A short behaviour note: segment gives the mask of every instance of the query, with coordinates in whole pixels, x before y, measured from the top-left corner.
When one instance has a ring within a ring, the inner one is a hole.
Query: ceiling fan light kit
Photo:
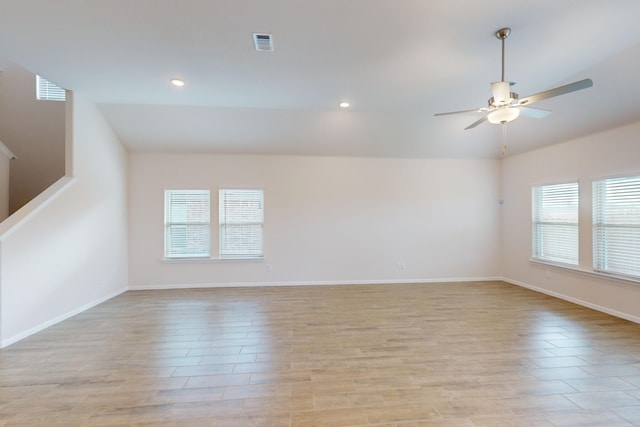
[[[487,116],[488,121],[493,124],[504,124],[514,120],[520,115],[520,109],[516,108],[510,108],[506,107],[508,108],[503,108],[495,110]]]
[[[501,42],[502,46],[501,77],[501,81],[491,83],[492,96],[488,101],[488,107],[482,107],[474,109],[434,114],[438,116],[467,113],[483,113],[483,116],[467,127],[466,126],[465,130],[473,128],[486,121],[492,124],[505,124],[514,120],[520,116],[521,112],[528,117],[541,118],[551,113],[547,110],[529,108],[529,105],[542,100],[591,87],[593,83],[591,79],[586,79],[545,91],[520,99],[517,93],[511,92],[511,86],[515,84],[505,80],[505,40],[511,33],[511,29],[507,27],[497,31],[495,35]],[[526,109],[523,105],[527,105]]]

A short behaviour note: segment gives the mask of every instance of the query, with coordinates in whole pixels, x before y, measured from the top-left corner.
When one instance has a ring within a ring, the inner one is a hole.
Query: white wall
[[[11,161],[15,159],[15,155],[0,141],[0,223],[9,216],[9,199],[10,177],[10,171]]]
[[[497,160],[480,160],[396,159],[209,155],[131,153],[129,176],[129,278],[131,288],[195,285],[208,286],[278,284],[404,282],[436,280],[466,280],[501,276],[499,248],[500,218],[499,193],[500,166]],[[264,188],[265,193],[265,262],[163,262],[163,189],[208,188],[212,190],[213,232],[213,251],[217,253],[217,189],[226,187]],[[405,269],[397,269],[398,262],[405,264]]]
[[[5,61],[1,61],[2,67],[0,74],[0,138],[17,157],[12,163],[10,174],[10,213],[14,212],[59,179],[65,175],[65,102],[55,101],[40,101],[36,99],[36,86],[35,75],[22,67]]]
[[[67,171],[68,175],[43,192],[0,225],[0,345],[5,346],[126,290],[127,282],[127,153],[94,104],[74,93],[72,104],[68,106],[68,150],[72,150],[73,168]]]
[[[592,244],[591,187],[593,179],[631,173],[640,175],[640,145],[637,138],[640,133],[640,122],[630,125],[505,159],[503,163],[503,196],[505,201],[503,215],[503,256],[504,276],[508,281],[532,288],[640,323],[640,283],[613,279],[590,274],[592,263]],[[531,186],[577,180],[580,184],[580,272],[530,262],[531,250]]]

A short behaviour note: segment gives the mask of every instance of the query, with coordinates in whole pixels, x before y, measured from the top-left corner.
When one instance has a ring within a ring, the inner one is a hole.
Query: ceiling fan
[[[526,116],[537,118],[541,118],[546,116],[551,113],[550,111],[536,108],[530,108],[529,105],[542,100],[591,87],[593,83],[591,79],[586,79],[534,94],[520,99],[517,93],[511,92],[510,87],[516,83],[505,81],[505,40],[511,33],[511,28],[502,28],[495,33],[496,37],[502,42],[502,72],[501,81],[491,83],[492,93],[493,96],[488,100],[488,106],[475,109],[441,113],[434,114],[440,116],[475,112],[480,113],[484,113],[482,117],[464,129],[466,130],[473,128],[486,121],[488,121],[493,124],[505,124],[517,118],[521,113]]]

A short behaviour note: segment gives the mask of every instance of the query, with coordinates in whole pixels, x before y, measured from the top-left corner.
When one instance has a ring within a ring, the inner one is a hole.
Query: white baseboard
[[[349,285],[365,285],[388,284],[409,284],[432,283],[474,282],[501,281],[501,277],[476,277],[474,278],[460,278],[416,279],[402,279],[394,280],[390,279],[376,280],[325,281],[265,282],[214,283],[194,284],[145,285],[130,286],[128,290],[159,290],[182,289],[213,288],[240,287],[273,287],[296,286],[326,286]]]
[[[620,318],[636,323],[640,323],[640,317],[635,316],[592,303],[587,301],[582,300],[559,293],[535,286],[519,281],[507,278],[502,278],[503,281],[514,285],[522,287],[573,303]]]
[[[27,330],[7,339],[0,340],[0,349],[4,348],[38,332],[72,317],[100,304],[127,291],[127,288],[123,288],[84,305],[69,312]]]

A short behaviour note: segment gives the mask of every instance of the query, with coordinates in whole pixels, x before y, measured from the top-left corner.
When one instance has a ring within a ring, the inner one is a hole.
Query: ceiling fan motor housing
[[[491,83],[493,97],[489,99],[488,103],[490,108],[497,108],[502,107],[507,105],[511,105],[518,100],[518,94],[510,91],[510,82],[501,81]]]

